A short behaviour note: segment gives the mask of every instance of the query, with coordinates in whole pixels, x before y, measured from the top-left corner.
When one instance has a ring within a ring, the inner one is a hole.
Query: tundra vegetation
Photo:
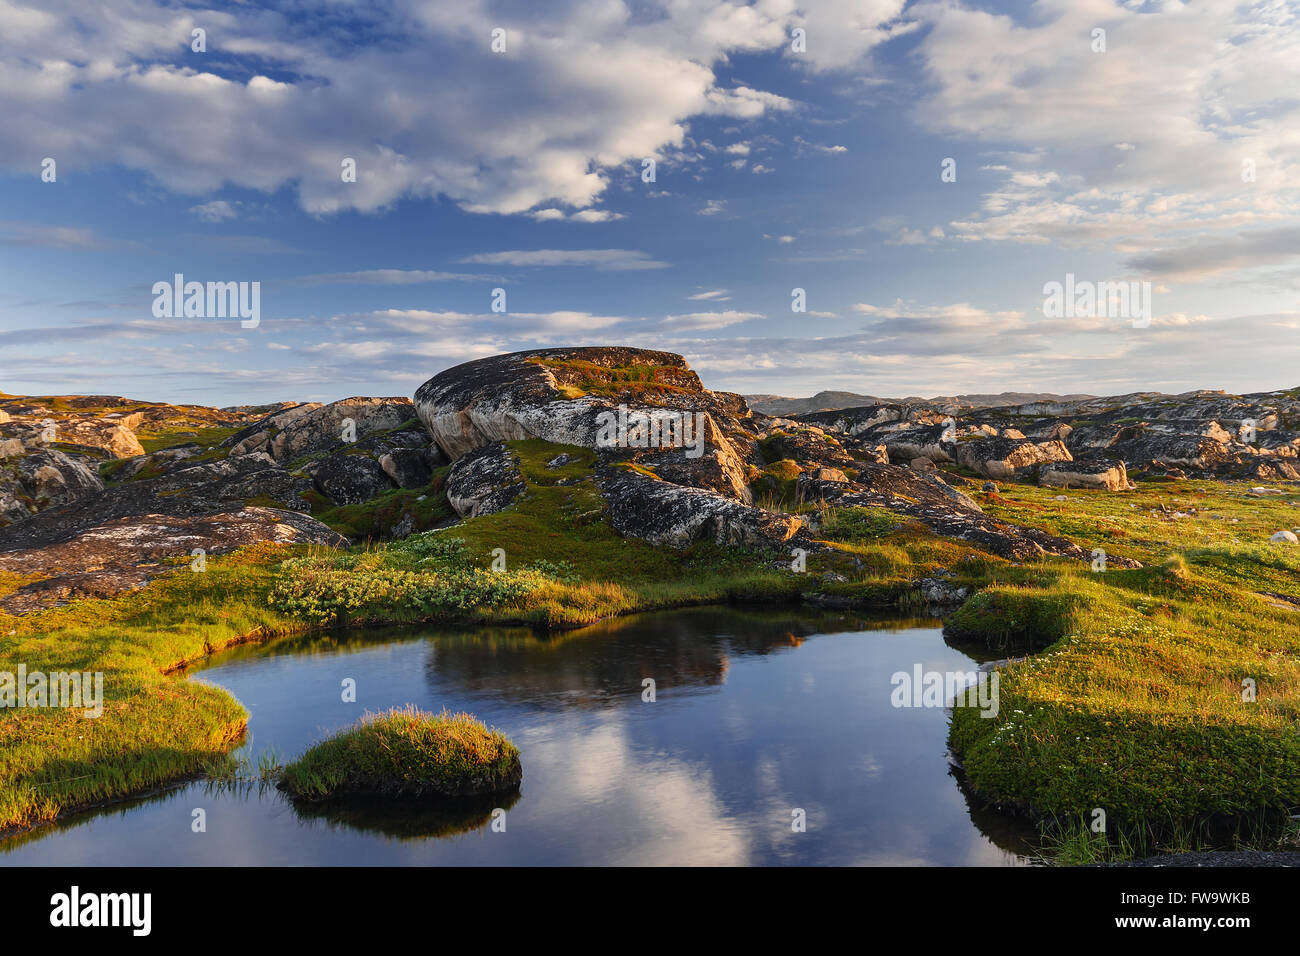
[[[1265,490],[1254,476],[1144,463],[1125,487],[1051,487],[1033,482],[1041,460],[995,484],[958,459],[956,446],[985,442],[971,433],[940,443],[942,409],[882,454],[872,434],[826,433],[826,421],[719,422],[738,447],[751,512],[797,519],[792,537],[712,533],[741,521],[725,508],[707,531],[668,547],[619,524],[617,489],[645,487],[648,501],[680,487],[662,476],[681,464],[669,455],[615,460],[591,446],[539,437],[483,436],[500,445],[490,483],[509,482],[513,496],[469,516],[462,461],[427,460],[402,470],[409,429],[385,419],[358,447],[313,450],[278,437],[329,410],[325,405],[274,431],[275,409],[230,414],[208,427],[228,430],[211,448],[195,442],[208,463],[235,459],[234,448],[251,442],[290,479],[334,456],[387,462],[382,473],[365,462],[333,463],[304,480],[296,508],[351,539],[350,546],[270,539],[208,555],[203,573],[192,573],[187,553],[131,591],[31,605],[29,598],[51,573],[0,555],[0,670],[104,671],[104,714],[93,721],[64,710],[16,710],[0,714],[0,828],[36,827],[70,811],[201,775],[227,775],[248,715],[221,689],[183,679],[188,667],[227,647],[308,629],[413,622],[524,623],[543,629],[569,628],[640,610],[720,602],[803,601],[916,611],[927,601],[919,582],[937,579],[972,596],[944,615],[948,635],[1005,652],[997,719],[956,707],[949,735],[967,781],[980,798],[1043,821],[1048,852],[1066,863],[1213,844],[1269,845],[1300,800],[1300,549],[1269,536],[1300,523],[1300,488],[1279,477]],[[560,355],[526,363],[551,380],[556,402],[626,401],[645,385],[662,401],[686,401],[698,391],[681,365],[656,366],[655,354],[591,367]],[[363,745],[390,731],[412,747],[468,720],[393,713],[347,732],[291,765],[283,780],[292,793],[321,796],[367,775]],[[1103,410],[1126,442],[1131,419],[1159,420],[1146,405]],[[180,480],[165,462],[158,477],[106,478],[105,489]],[[896,462],[933,448],[940,479]],[[962,490],[951,513],[925,498],[938,485]],[[489,733],[458,737],[466,752],[485,755]],[[719,392],[700,400],[719,419],[733,402]],[[725,486],[732,464],[724,461],[699,481]],[[1096,412],[1071,410],[1080,435],[1096,425]],[[1020,439],[989,436],[990,455]],[[1106,812],[1106,833],[1089,829],[1097,808]],[[806,551],[805,571],[791,569],[794,548]],[[346,504],[355,483],[364,482],[368,496]],[[992,431],[1016,427],[998,412]]]

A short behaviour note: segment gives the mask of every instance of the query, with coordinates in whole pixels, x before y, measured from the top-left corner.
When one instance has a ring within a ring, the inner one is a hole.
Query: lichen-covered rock
[[[1072,456],[1064,444],[1059,441],[1036,442],[1011,438],[987,438],[957,443],[957,462],[989,479],[1005,479],[1048,463],[1073,461]]]
[[[179,573],[196,573],[205,566],[194,558],[197,549],[205,556],[226,553],[246,545],[263,542],[298,543],[344,546],[347,540],[317,520],[300,513],[248,506],[232,513],[186,517],[150,514],[112,519],[59,542],[31,548],[0,552],[0,570],[26,575],[39,574],[41,579],[25,586],[0,601],[0,607],[12,614],[28,613],[78,599],[106,597],[141,587],[170,569],[179,567]]]
[[[306,456],[357,442],[374,433],[398,428],[415,417],[414,405],[404,397],[373,398],[369,397],[353,397],[324,405],[304,404],[277,412],[236,433],[229,441],[232,454],[245,454],[255,451],[266,451],[276,462],[289,463]]]
[[[951,463],[954,459],[955,445],[951,439],[952,432],[944,423],[910,425],[907,429],[884,433],[881,441],[886,447],[890,460],[894,462],[909,462],[918,458],[925,458],[937,463]]]
[[[27,519],[0,530],[0,552],[36,547],[67,540],[82,532],[118,518],[157,515],[172,517],[194,517],[242,510],[250,500],[288,510],[306,511],[309,507],[300,495],[312,487],[309,478],[291,475],[263,453],[180,467],[159,477],[124,482],[44,510]]]
[[[434,457],[429,451],[413,448],[396,448],[379,456],[378,463],[382,470],[396,486],[407,489],[423,487],[431,482]]]
[[[527,489],[517,460],[506,444],[495,442],[476,449],[457,460],[448,472],[445,489],[449,503],[457,513],[464,517],[474,517],[496,513],[509,506]]]
[[[490,357],[451,368],[430,379],[416,392],[415,407],[433,440],[454,461],[489,443],[535,438],[598,450],[607,460],[633,460],[678,483],[715,490],[741,501],[749,500],[744,462],[728,435],[749,412],[740,396],[706,390],[681,356],[670,353],[620,347],[545,348]],[[629,424],[610,442],[609,422]],[[655,424],[642,432],[635,427],[638,419]],[[674,431],[686,419],[690,434]]]
[[[1129,490],[1130,485],[1124,461],[1110,459],[1081,459],[1066,463],[1061,462],[1045,464],[1039,471],[1039,484],[1050,487],[1077,488],[1113,491]]]
[[[0,461],[0,524],[19,520],[44,509],[70,503],[103,489],[103,484],[96,471],[83,460],[56,450],[50,449]]]
[[[763,510],[734,501],[706,489],[681,486],[619,467],[603,466],[597,471],[597,481],[608,508],[608,516],[615,531],[625,537],[635,537],[656,545],[682,549],[702,540],[710,540],[722,545],[777,546],[789,541],[803,526],[797,516]]]
[[[315,489],[338,505],[353,505],[363,503],[381,494],[394,489],[395,485],[378,461],[366,455],[336,454],[308,464],[302,470],[312,478]]]

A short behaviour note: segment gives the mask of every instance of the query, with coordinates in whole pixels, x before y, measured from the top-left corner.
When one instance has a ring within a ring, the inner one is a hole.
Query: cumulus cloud
[[[506,11],[483,0],[446,4],[390,0],[345,9],[332,0],[303,0],[288,14],[250,4],[199,12],[159,0],[113,0],[102,15],[88,16],[79,0],[0,0],[0,164],[28,172],[50,155],[66,170],[113,163],[147,172],[169,190],[198,196],[229,184],[268,192],[291,186],[308,212],[374,211],[407,197],[446,197],[470,211],[510,214],[561,204],[574,221],[601,221],[594,212],[615,166],[680,147],[693,117],[753,119],[794,105],[777,93],[719,80],[714,68],[736,53],[785,50],[795,23],[809,29],[808,55],[799,61],[818,71],[852,66],[887,36],[903,0],[768,0],[752,5],[726,0],[651,3],[643,10],[607,0],[572,0],[564,4],[511,4]],[[490,50],[491,30],[502,25],[508,30],[505,53]],[[207,52],[190,50],[191,30],[207,30]],[[340,169],[347,158],[356,163],[356,182],[344,182]]]
[[[217,223],[235,218],[238,214],[235,205],[228,201],[222,200],[216,200],[190,207],[189,212],[204,222]]]
[[[1287,4],[1124,4],[1106,1],[1035,0],[1023,17],[937,0],[909,7],[909,14],[929,24],[917,52],[933,88],[917,102],[913,115],[928,129],[997,147],[1005,161],[982,166],[1003,181],[983,196],[978,213],[953,221],[949,236],[963,241],[1003,241],[1120,247],[1158,272],[1187,274],[1183,264],[1218,270],[1249,263],[1235,258],[1235,246],[1252,246],[1252,240],[1231,243],[1219,260],[1206,243],[1181,251],[1156,253],[1207,228],[1269,229],[1294,218],[1300,202],[1300,65],[1300,20]],[[1092,29],[1106,29],[1106,52],[1093,51]],[[977,156],[958,157],[958,171],[977,168]]]
[[[473,254],[457,261],[467,264],[506,265],[532,267],[574,266],[594,268],[603,271],[643,270],[665,268],[669,264],[654,259],[643,252],[632,250],[612,249],[562,250],[545,249],[541,250],[520,250]]]

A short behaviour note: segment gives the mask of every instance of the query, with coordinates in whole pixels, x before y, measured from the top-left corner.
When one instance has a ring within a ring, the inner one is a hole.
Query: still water
[[[941,708],[895,708],[890,678],[897,671],[969,671],[976,661],[945,642],[936,621],[881,621],[799,608],[727,607],[642,614],[551,637],[513,628],[381,630],[291,639],[222,654],[191,677],[227,688],[250,711],[249,738],[239,752],[253,760],[268,750],[288,759],[367,712],[412,703],[425,710],[465,710],[506,733],[519,746],[525,775],[518,795],[453,805],[355,801],[327,807],[297,807],[272,787],[223,788],[196,781],[158,795],[76,815],[52,827],[0,841],[0,865],[537,865],[895,865],[1014,865],[1026,863],[1031,833],[1023,824],[970,806],[952,770],[946,748],[948,713]],[[206,832],[192,832],[194,809],[206,811]],[[355,680],[357,703],[343,703],[343,683]],[[495,807],[505,808],[503,833],[489,823]],[[643,700],[646,677],[655,681],[655,701]],[[792,827],[797,808],[807,816],[804,833]]]

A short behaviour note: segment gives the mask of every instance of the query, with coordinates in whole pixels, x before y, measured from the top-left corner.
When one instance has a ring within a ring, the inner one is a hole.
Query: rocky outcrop
[[[275,413],[238,432],[229,441],[233,455],[264,451],[276,461],[287,464],[303,457],[357,442],[369,435],[398,428],[415,417],[415,410],[410,400],[403,398],[373,398],[355,397],[323,405],[313,403],[295,406]]]
[[[191,465],[161,476],[112,486],[62,505],[50,507],[18,523],[0,529],[0,552],[25,549],[66,541],[83,532],[116,519],[156,515],[171,517],[195,517],[242,510],[249,500],[295,512],[308,510],[301,494],[312,486],[307,478],[293,476],[262,453]]]
[[[750,413],[739,396],[706,391],[681,357],[670,353],[617,347],[534,349],[478,360],[446,370],[422,385],[415,395],[415,408],[436,444],[454,461],[489,443],[526,439],[537,439],[599,450],[605,460],[635,461],[674,482],[713,490],[744,502],[750,496],[742,457],[728,434]]]
[[[474,517],[496,513],[512,503],[527,489],[517,459],[503,442],[494,442],[478,448],[457,460],[448,472],[445,488],[448,500],[455,511],[463,517]]]
[[[1203,391],[1174,396],[1143,393],[1102,398],[1084,397],[1037,401],[1001,407],[908,399],[898,402],[793,416],[796,420],[836,434],[854,454],[883,441],[896,464],[926,458],[942,466],[954,460],[987,476],[1033,481],[1043,472],[1057,482],[1071,459],[1105,459],[1124,463],[1128,477],[1183,475],[1189,477],[1300,480],[1300,390],[1240,395]],[[1001,448],[985,444],[987,439],[1010,443],[1028,439],[1038,450],[1012,445]],[[945,415],[952,416],[949,442],[939,424]],[[1123,488],[1115,475],[1095,486]],[[1089,468],[1080,468],[1079,475],[1098,475]],[[1053,442],[1067,449],[1067,458]]]
[[[258,542],[309,543],[336,546],[346,544],[346,540],[315,519],[298,513],[250,506],[229,513],[188,517],[151,514],[111,519],[56,543],[0,553],[0,570],[26,575],[39,574],[41,579],[25,586],[0,601],[0,607],[12,614],[21,614],[81,599],[107,597],[141,587],[165,572],[179,568],[179,573],[202,573],[207,556],[225,553]],[[198,550],[203,560],[194,560]]]
[[[1130,484],[1124,462],[1112,459],[1081,459],[1066,463],[1052,463],[1044,465],[1039,472],[1039,484],[1049,487],[1084,488],[1111,491],[1129,490]]]
[[[957,462],[989,479],[1006,479],[1049,463],[1073,461],[1072,455],[1061,441],[1034,442],[1022,439],[1001,437],[996,439],[988,438],[957,442]]]
[[[0,526],[18,521],[47,508],[70,503],[103,489],[103,484],[97,473],[85,460],[54,450],[43,450],[18,457],[0,461]]]
[[[635,537],[660,546],[685,548],[699,541],[713,541],[720,545],[779,546],[791,540],[802,527],[802,521],[796,516],[748,506],[706,489],[681,486],[616,466],[602,466],[597,473],[597,481],[607,505],[609,519],[615,531],[625,537]]]

